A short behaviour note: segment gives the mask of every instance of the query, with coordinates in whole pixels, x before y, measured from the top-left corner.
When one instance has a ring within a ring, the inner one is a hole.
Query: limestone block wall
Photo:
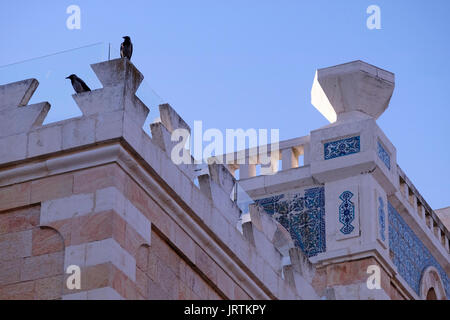
[[[0,299],[61,299],[63,288],[64,241],[57,231],[49,228],[41,228],[39,225],[40,205],[10,210],[0,214]]]
[[[209,173],[198,177],[199,187],[194,184],[195,172],[191,165],[176,166],[170,159],[171,144],[170,135],[176,128],[189,128],[169,105],[160,106],[161,123],[152,125],[152,139],[141,129],[150,110],[134,95],[144,77],[127,59],[118,59],[91,66],[104,88],[73,96],[84,116],[45,125],[41,125],[50,107],[49,103],[26,105],[39,84],[32,79],[0,87],[0,121],[5,124],[0,131],[0,299],[316,299],[320,298],[312,284],[315,271],[308,259],[294,245],[288,231],[273,219],[255,208],[251,209],[252,220],[237,228],[241,211],[230,198],[230,193],[236,182],[226,167],[214,164],[209,166]],[[71,290],[66,287],[67,266],[78,265],[81,270],[81,290]]]

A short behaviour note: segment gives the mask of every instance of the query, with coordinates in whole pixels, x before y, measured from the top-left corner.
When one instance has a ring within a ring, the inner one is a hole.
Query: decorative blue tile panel
[[[442,279],[447,297],[450,297],[450,280],[443,268],[436,260],[425,246],[399,214],[392,205],[388,201],[389,238],[389,244],[393,263],[396,265],[399,273],[415,292],[420,296],[420,281],[424,270],[430,266],[434,266],[438,271]]]
[[[386,151],[379,141],[376,143],[378,144],[377,151],[378,156],[383,162],[389,170],[391,169],[390,156],[388,152]]]
[[[289,231],[296,246],[300,248],[309,257],[315,256],[319,253],[326,251],[325,224],[325,208],[324,187],[320,187],[305,190],[304,194],[283,195],[257,200],[254,202],[264,208],[267,213],[272,216]]]
[[[385,222],[386,216],[385,218],[384,202],[382,198],[380,197],[378,199],[379,203],[378,212],[379,228],[380,238],[383,240],[381,241],[385,241]]]
[[[339,230],[346,235],[351,234],[354,229],[354,227],[351,223],[355,220],[355,207],[354,203],[350,199],[355,195],[349,191],[344,191],[339,198],[343,201],[339,207],[339,220],[344,226]]]
[[[324,156],[325,160],[327,160],[360,152],[360,136],[356,136],[354,137],[348,138],[330,142],[324,144]]]

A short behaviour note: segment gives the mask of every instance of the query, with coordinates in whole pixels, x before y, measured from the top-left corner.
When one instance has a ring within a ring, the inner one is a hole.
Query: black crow
[[[71,75],[65,78],[71,80],[71,83],[74,89],[77,94],[85,92],[91,91],[91,90],[86,84],[84,81],[74,74]]]
[[[130,61],[133,53],[133,45],[129,36],[123,36],[124,42],[121,44],[120,51],[121,58],[127,57]]]

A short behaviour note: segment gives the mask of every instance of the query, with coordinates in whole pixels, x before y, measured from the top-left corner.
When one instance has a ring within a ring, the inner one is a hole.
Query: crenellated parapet
[[[91,65],[103,87],[93,91],[72,95],[82,113],[80,117],[42,125],[50,106],[46,103],[26,106],[38,84],[36,80],[28,80],[14,84],[0,86],[0,121],[5,124],[0,130],[0,213],[13,212],[19,208],[39,210],[37,230],[52,230],[52,234],[56,234],[62,251],[62,261],[57,262],[58,278],[71,266],[79,266],[84,276],[81,289],[71,291],[64,287],[65,277],[61,284],[64,299],[142,299],[153,297],[163,291],[181,290],[171,298],[190,297],[204,298],[200,283],[205,279],[216,296],[231,299],[314,299],[320,298],[311,284],[314,272],[307,258],[295,248],[289,232],[280,224],[256,207],[245,217],[232,195],[238,183],[226,165],[213,163],[199,173],[195,164],[174,164],[171,155],[175,141],[171,141],[173,133],[180,129],[190,134],[190,128],[169,104],[159,106],[159,121],[151,125],[152,138],[142,128],[150,110],[135,94],[144,77],[128,59],[119,59]],[[173,277],[180,280],[179,285],[156,289],[157,281],[154,272],[165,273],[171,267],[157,266],[155,271],[151,265],[152,254],[166,255],[158,252],[161,240],[178,253],[186,268],[190,267],[199,279],[184,283],[188,271],[176,271]],[[32,258],[48,263],[48,256],[17,257],[17,264]],[[44,253],[50,240],[39,242]],[[20,281],[7,284],[11,286],[19,285]]]
[[[27,153],[27,149],[28,133],[34,129],[41,126],[46,116],[50,109],[50,104],[46,102],[30,105],[28,103],[40,83],[35,79],[29,79],[22,81],[0,86],[0,120],[2,124],[0,128],[0,158],[3,162],[17,160],[24,157]]]

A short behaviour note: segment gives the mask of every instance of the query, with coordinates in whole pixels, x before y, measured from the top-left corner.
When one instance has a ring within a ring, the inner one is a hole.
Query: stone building
[[[224,164],[210,163],[207,172],[197,171],[194,165],[175,165],[171,160],[171,133],[178,128],[190,129],[170,105],[160,105],[160,122],[151,125],[151,138],[142,128],[150,110],[135,94],[144,77],[128,60],[119,59],[91,65],[104,88],[73,96],[83,116],[42,126],[50,106],[48,102],[27,105],[39,83],[33,79],[0,86],[0,262],[0,299],[447,299],[450,295],[449,208],[433,211],[396,162],[396,149],[375,122],[387,108],[394,89],[394,74],[359,61],[317,71],[312,90],[312,103],[332,124],[314,131],[308,136],[280,142],[278,148],[269,148],[272,162],[261,167],[262,176],[256,173],[261,160],[250,151],[233,155],[233,161]],[[79,266],[81,287],[73,289],[67,283],[72,274],[70,266]],[[252,199],[251,204],[243,205],[232,196],[241,187]]]

